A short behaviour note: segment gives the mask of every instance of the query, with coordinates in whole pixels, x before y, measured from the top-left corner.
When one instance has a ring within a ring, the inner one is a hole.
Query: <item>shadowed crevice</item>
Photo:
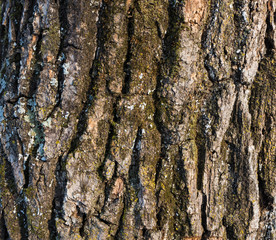
[[[202,196],[203,197],[202,202],[201,212],[202,220],[202,224],[204,231],[202,236],[202,240],[208,240],[211,234],[211,233],[212,232],[208,231],[207,226],[207,217],[206,213],[207,203],[207,197],[205,193],[203,193]]]
[[[31,156],[28,156],[28,157],[25,163],[24,164],[24,176],[25,182],[23,186],[24,189],[28,188],[30,180],[30,164]]]
[[[266,27],[265,42],[266,51],[265,55],[268,57],[269,56],[273,56],[275,50],[274,33],[272,23],[273,22],[270,22],[275,20],[272,12],[268,11],[267,17],[266,19],[267,29]]]
[[[118,176],[118,172],[117,171],[119,163],[114,159],[112,157],[111,151],[112,147],[112,143],[117,136],[116,131],[116,124],[119,124],[120,120],[120,117],[118,117],[117,112],[117,107],[121,98],[117,97],[116,101],[113,104],[113,120],[110,121],[108,137],[105,148],[105,151],[104,160],[98,169],[98,173],[102,180],[105,184],[104,191],[105,195],[104,199],[104,203],[100,212],[98,218],[101,219],[101,214],[105,212],[105,208],[110,197],[112,190],[114,184]],[[115,164],[114,168],[114,172],[110,180],[108,182],[104,174],[104,170],[106,163],[108,159],[114,162]]]
[[[2,156],[2,164],[4,165],[5,173],[5,181],[7,184],[7,188],[9,192],[10,192],[12,196],[11,200],[18,204],[16,204],[15,208],[16,206],[16,215],[17,213],[20,229],[21,239],[23,240],[28,239],[29,234],[28,229],[28,223],[26,207],[26,203],[24,197],[24,192],[20,191],[19,190],[17,186],[15,177],[13,172],[13,168],[10,162],[8,161],[3,149],[2,143],[0,143],[0,156]]]
[[[60,31],[60,37],[59,48],[56,60],[57,69],[58,87],[56,97],[56,103],[52,110],[48,115],[46,118],[47,119],[53,116],[54,113],[61,104],[62,100],[62,96],[65,78],[64,73],[64,64],[66,60],[66,56],[64,52],[65,47],[66,49],[66,44],[68,36],[67,37],[69,26],[69,24],[67,14],[67,10],[68,0],[59,0],[59,6],[58,11],[59,15]]]
[[[141,183],[140,182],[139,175],[140,157],[141,146],[142,134],[142,128],[140,127],[138,127],[137,134],[134,144],[131,163],[129,170],[129,182],[138,192]]]
[[[20,70],[21,51],[20,40],[21,35],[20,28],[20,24],[23,12],[23,7],[21,1],[15,1],[17,0],[13,1],[9,1],[11,2],[11,10],[9,14],[8,13],[9,17],[13,23],[14,28],[16,36],[16,43],[12,42],[13,46],[10,47],[13,48],[13,56],[10,57],[10,61],[14,63],[16,67],[15,68],[12,73],[12,75],[10,79],[9,80],[11,84],[12,88],[12,90],[16,96],[18,93],[18,89]],[[32,9],[34,8],[33,2],[30,7]]]
[[[122,239],[121,235],[123,231],[124,221],[128,206],[127,203],[127,196],[124,196],[123,201],[123,208],[122,213],[120,217],[119,223],[116,233],[114,237],[114,240],[120,240]]]
[[[207,120],[204,120],[204,115],[202,115],[197,125],[198,127],[196,137],[195,139],[197,148],[198,148],[198,152],[197,171],[197,189],[199,190],[203,190],[203,179],[205,166],[206,148],[206,141],[205,127],[204,122]]]
[[[80,236],[83,238],[85,237],[85,233],[84,229],[85,231],[85,226],[87,222],[87,215],[86,213],[81,211],[79,207],[77,205],[78,214],[82,217],[82,221],[81,226],[79,229]]]
[[[127,189],[126,193],[124,197],[124,206],[121,217],[119,221],[119,225],[117,231],[115,235],[115,240],[117,240],[121,239],[124,233],[124,227],[128,224],[126,218],[125,220],[125,216],[130,209],[131,209],[134,202],[133,201],[130,196],[131,196],[131,189],[134,189],[137,200],[134,206],[134,214],[133,212],[135,219],[135,227],[136,229],[140,229],[142,225],[141,213],[140,212],[143,199],[142,198],[142,191],[143,191],[139,176],[140,154],[141,148],[142,132],[142,128],[138,127],[136,138],[134,142],[134,147],[133,147],[131,164],[129,168],[128,178],[128,182],[126,185],[126,189]],[[143,226],[146,227],[148,226]]]
[[[37,95],[37,90],[40,83],[40,73],[42,72],[43,68],[42,58],[41,51],[42,38],[43,34],[43,29],[40,29],[36,46],[34,54],[34,65],[33,70],[31,76],[32,76],[30,81],[29,84],[29,89],[28,96],[31,97],[35,97],[36,93]]]
[[[235,234],[234,227],[227,224],[225,218],[226,217],[224,217],[222,222],[224,227],[225,227],[226,231],[226,233],[227,239],[232,239],[230,240],[234,239],[232,240],[237,240],[237,238]]]
[[[272,195],[268,194],[266,190],[267,188],[267,184],[265,180],[264,181],[265,174],[264,170],[265,166],[261,169],[259,167],[258,172],[258,176],[259,192],[260,200],[259,198],[260,203],[260,207],[263,209],[268,209],[266,210],[271,211],[273,210],[273,206],[274,198]],[[264,144],[262,144],[262,148],[260,152],[258,157],[259,161],[258,165],[260,166],[261,163],[262,162],[265,162],[265,159],[263,159],[265,155],[264,152]],[[261,159],[261,162],[260,161]]]
[[[120,123],[120,116],[118,116],[118,106],[121,99],[121,97],[119,96],[113,104],[113,110],[112,114],[113,118],[114,119],[110,120],[108,136],[107,141],[105,147],[104,160],[101,165],[98,169],[99,176],[103,179],[101,180],[106,180],[103,173],[104,167],[108,159],[115,162],[115,166],[116,165],[120,164],[112,158],[111,150],[113,141],[116,137],[116,125]],[[115,176],[117,174],[116,171],[114,172]],[[112,178],[114,181],[114,176]],[[106,197],[108,196],[107,194]]]
[[[140,175],[139,171],[140,167],[140,160],[141,162],[140,155],[141,148],[142,134],[142,128],[138,127],[136,138],[134,144],[132,155],[131,163],[129,169],[129,174],[128,172],[129,179],[128,179],[130,186],[135,190],[136,198],[139,200],[135,203],[134,212],[135,220],[135,224],[136,230],[140,228],[142,224],[141,214],[140,212],[142,208],[143,202],[143,192],[144,190],[140,180]],[[129,202],[130,206],[133,202]]]
[[[0,229],[1,227],[0,233],[0,237],[4,238],[2,239],[5,240],[9,240],[10,238],[7,227],[5,219],[5,214],[4,210],[2,210],[0,222]]]
[[[48,222],[48,227],[50,234],[50,238],[54,240],[59,238],[57,237],[59,237],[56,224],[56,219],[58,218],[62,219],[63,215],[63,211],[62,209],[63,205],[63,201],[66,194],[66,188],[67,182],[65,164],[66,166],[66,157],[60,156],[57,163],[55,171],[56,182],[54,198],[52,202],[52,207],[51,218]]]
[[[125,77],[123,84],[122,91],[123,94],[128,94],[130,90],[131,74],[131,63],[132,53],[133,37],[135,28],[134,23],[134,17],[135,11],[132,7],[129,11],[128,21],[127,25],[128,41],[127,52],[126,59],[124,63],[124,67]]]

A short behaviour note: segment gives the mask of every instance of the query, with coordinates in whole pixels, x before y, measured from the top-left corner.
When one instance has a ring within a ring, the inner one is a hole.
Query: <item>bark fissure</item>
[[[132,53],[132,49],[134,42],[133,35],[135,30],[134,21],[135,15],[134,17],[135,12],[133,8],[132,7],[129,11],[128,20],[127,28],[128,38],[128,42],[126,59],[124,63],[124,67],[125,77],[123,84],[122,91],[123,94],[128,94],[130,89],[131,73],[131,63]]]
[[[54,113],[58,108],[62,102],[62,93],[63,91],[65,78],[64,73],[64,64],[66,60],[66,56],[64,52],[66,45],[67,36],[69,23],[68,24],[67,12],[68,0],[59,0],[59,5],[58,9],[60,26],[60,37],[59,41],[60,41],[58,53],[56,57],[55,63],[57,66],[57,72],[58,84],[56,98],[56,102],[52,110],[45,119],[49,119]]]
[[[43,31],[41,28],[40,31],[38,35],[37,36],[38,39],[36,44],[35,49],[33,60],[34,64],[33,71],[31,75],[32,76],[30,80],[29,87],[30,85],[28,96],[31,97],[35,98],[35,97],[37,93],[38,86],[40,83],[40,73],[42,72],[43,68],[43,63],[41,55],[41,47]],[[34,35],[36,35],[35,33]]]
[[[62,219],[63,217],[63,213],[62,209],[63,205],[63,201],[66,194],[66,187],[67,183],[66,174],[64,167],[66,163],[66,157],[60,156],[57,163],[55,171],[56,183],[53,201],[52,202],[51,214],[51,218],[48,222],[48,227],[50,234],[51,239],[57,239],[59,236],[56,225],[57,218]]]
[[[85,235],[84,231],[85,225],[87,222],[87,214],[83,212],[82,213],[78,207],[78,213],[81,215],[82,219],[82,224],[79,230],[80,234],[81,237],[85,237]]]
[[[1,232],[1,238],[2,236],[3,240],[7,240],[11,238],[10,237],[8,231],[8,230],[5,219],[5,214],[4,209],[2,209],[1,218],[0,223],[1,221],[1,229],[0,234]]]
[[[28,156],[28,157],[25,163],[24,164],[24,176],[25,182],[23,188],[25,188],[25,189],[29,187],[30,180],[29,182],[30,176],[30,166],[29,166],[30,164],[31,156]]]
[[[141,147],[142,133],[142,128],[138,127],[137,133],[132,153],[132,157],[131,164],[129,168],[129,175],[128,173],[129,178],[128,181],[130,185],[130,187],[134,188],[134,189],[136,196],[137,200],[138,199],[134,207],[135,223],[135,227],[138,229],[142,228],[142,224],[141,215],[140,211],[143,204],[143,187],[140,180],[139,175],[139,168],[141,163],[139,162],[141,161],[140,156]]]
[[[269,11],[268,10],[266,21],[267,28],[266,31],[265,40],[266,52],[266,56],[271,56],[273,55],[273,51],[275,48],[275,43],[272,34],[274,33],[272,23],[273,20],[274,22],[274,17],[270,15],[272,15],[273,14]]]
[[[17,187],[17,186],[13,171],[13,168],[11,164],[7,159],[6,156],[4,160],[5,172],[5,180],[7,184],[8,191],[12,194],[12,199],[16,205],[15,204],[16,211],[17,217],[18,215],[18,220],[20,228],[20,234],[22,239],[28,239],[29,234],[28,229],[28,224],[26,204],[24,196],[24,192],[20,191]],[[3,151],[2,148],[2,144],[0,143],[2,155],[4,157]]]
[[[207,218],[206,213],[207,201],[207,197],[203,192],[203,198],[201,210],[202,214],[202,224],[204,231],[202,237],[203,240],[207,240],[210,237],[211,233],[207,228]]]
[[[111,150],[112,148],[112,143],[114,139],[115,137],[116,139],[116,133],[115,124],[119,124],[120,120],[117,115],[117,106],[120,100],[120,97],[117,97],[115,103],[113,103],[113,112],[112,114],[113,118],[110,123],[109,127],[108,138],[106,142],[104,160],[101,165],[98,169],[99,176],[105,181],[105,194],[104,203],[101,210],[101,213],[104,212],[107,203],[110,197],[112,189],[112,185],[114,184],[115,180],[118,176],[117,171],[119,162],[112,158]],[[114,172],[109,181],[107,182],[106,176],[104,174],[105,166],[108,159],[114,162],[115,162]]]
[[[121,238],[120,236],[123,230],[124,223],[124,219],[127,209],[127,202],[126,195],[123,199],[123,208],[122,213],[120,217],[118,227],[116,233],[114,237],[114,240],[120,240]]]
[[[199,118],[198,127],[200,129],[198,129],[196,137],[196,144],[198,148],[198,153],[197,172],[197,188],[198,190],[202,190],[203,188],[203,178],[205,165],[206,147],[206,141],[207,143],[206,137],[207,137],[205,132],[204,130],[206,127],[206,123],[209,121],[203,113],[200,119]]]
[[[15,95],[17,95],[18,87],[18,81],[20,73],[20,64],[17,60],[21,59],[20,48],[20,37],[21,33],[19,29],[20,29],[20,22],[22,15],[22,6],[20,2],[18,1],[13,1],[11,7],[11,9],[13,9],[10,20],[14,26],[14,30],[16,35],[15,37],[13,45],[15,45],[14,50],[15,51],[12,51],[14,63],[16,64],[16,68],[11,78],[11,82],[13,83],[13,88]]]

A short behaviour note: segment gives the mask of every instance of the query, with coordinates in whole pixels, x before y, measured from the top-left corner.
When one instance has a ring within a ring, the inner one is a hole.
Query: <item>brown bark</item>
[[[0,57],[0,239],[7,239],[188,239],[276,239],[276,186],[275,79],[276,75],[275,44],[276,37],[275,28],[276,0],[252,0],[150,0],[146,1],[138,0],[1,0]]]

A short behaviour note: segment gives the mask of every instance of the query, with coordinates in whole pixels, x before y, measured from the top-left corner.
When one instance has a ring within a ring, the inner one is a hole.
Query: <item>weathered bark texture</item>
[[[276,239],[276,161],[275,157],[276,135],[275,121],[276,101],[275,85],[276,71],[276,0],[1,0],[0,35],[0,239],[102,239],[150,239],[154,240],[189,239],[228,239],[233,240]]]

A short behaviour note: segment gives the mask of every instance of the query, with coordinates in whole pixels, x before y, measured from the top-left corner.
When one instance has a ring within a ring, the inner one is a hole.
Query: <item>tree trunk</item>
[[[276,161],[275,157],[276,135],[275,121],[276,97],[275,91],[276,63],[275,55],[276,27],[276,0],[269,0],[94,0],[1,0],[0,52],[0,239],[102,239],[150,239],[154,240],[189,239],[248,239],[276,239]]]

